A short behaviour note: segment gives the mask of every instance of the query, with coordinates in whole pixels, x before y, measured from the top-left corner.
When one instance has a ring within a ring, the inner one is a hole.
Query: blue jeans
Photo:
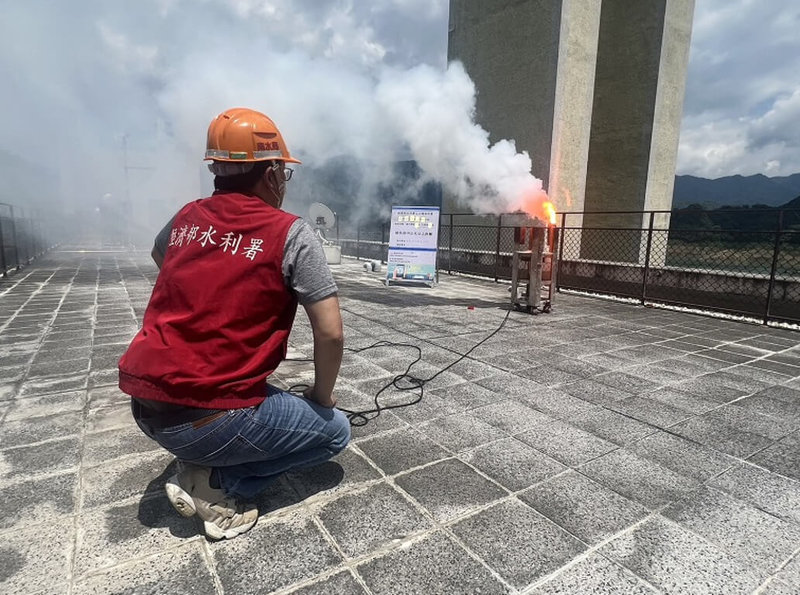
[[[221,488],[229,495],[251,501],[282,473],[291,469],[314,466],[331,458],[346,447],[350,438],[350,423],[341,411],[320,406],[311,401],[268,386],[266,399],[256,407],[230,410],[217,419],[198,428],[189,423],[163,428],[156,428],[147,423],[147,419],[135,419],[141,430],[180,460],[215,468]]]

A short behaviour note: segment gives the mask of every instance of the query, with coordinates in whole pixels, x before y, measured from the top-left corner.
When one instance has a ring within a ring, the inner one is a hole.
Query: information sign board
[[[439,216],[439,207],[431,207],[397,206],[392,208],[387,265],[387,283],[404,281],[432,283],[436,282],[436,263],[438,244]]]

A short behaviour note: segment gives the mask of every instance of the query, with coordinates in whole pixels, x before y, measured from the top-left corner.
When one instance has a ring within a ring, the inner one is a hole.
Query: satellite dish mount
[[[341,264],[341,248],[326,237],[325,232],[337,227],[336,214],[327,206],[318,202],[310,204],[309,211],[309,218],[311,225],[322,244],[328,264]]]

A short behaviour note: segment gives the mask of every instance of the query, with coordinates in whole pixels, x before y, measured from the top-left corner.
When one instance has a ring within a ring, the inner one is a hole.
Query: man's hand
[[[322,396],[315,394],[315,388],[316,387],[312,386],[303,391],[303,396],[308,399],[313,401],[321,406],[329,408],[334,408],[338,402],[332,394],[327,397]]]

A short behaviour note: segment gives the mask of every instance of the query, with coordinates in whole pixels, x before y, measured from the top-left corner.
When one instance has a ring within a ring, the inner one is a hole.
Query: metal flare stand
[[[544,224],[541,220],[523,216],[514,223],[514,249],[512,257],[512,265],[511,304],[514,309],[534,314],[551,311],[554,294],[555,282],[554,254],[556,244],[555,237],[556,227]]]

